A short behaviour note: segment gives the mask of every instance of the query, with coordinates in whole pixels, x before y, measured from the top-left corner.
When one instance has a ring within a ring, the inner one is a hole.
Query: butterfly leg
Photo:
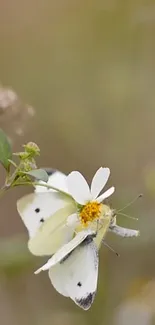
[[[112,232],[119,236],[124,237],[135,237],[139,236],[139,231],[137,230],[130,229],[122,227],[119,226],[115,224],[116,225],[112,225],[112,223],[109,227],[108,231]]]

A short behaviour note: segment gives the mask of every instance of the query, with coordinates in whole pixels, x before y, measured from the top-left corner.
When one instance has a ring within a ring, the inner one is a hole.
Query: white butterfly
[[[42,271],[49,270],[49,275],[51,282],[56,290],[61,294],[72,299],[77,305],[87,311],[91,306],[94,300],[97,288],[98,272],[98,250],[95,244],[93,239],[96,235],[96,233],[90,230],[86,230],[80,232],[68,243],[61,248],[50,258],[46,264],[35,272],[36,274]]]

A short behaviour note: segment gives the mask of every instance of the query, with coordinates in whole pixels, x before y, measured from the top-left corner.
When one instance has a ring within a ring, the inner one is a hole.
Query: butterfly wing
[[[74,202],[69,198],[59,193],[55,192],[42,192],[40,193],[32,193],[25,196],[17,201],[17,209],[28,231],[30,239],[28,243],[28,247],[32,254],[37,255],[51,255],[55,253],[57,249],[69,240],[72,239],[73,233],[73,227],[67,227],[64,229],[68,216],[72,214],[75,210]]]
[[[63,196],[58,193],[54,192],[38,192],[37,194],[35,193],[28,194],[17,201],[17,209],[28,231],[30,237],[33,237],[44,222],[59,209],[63,208],[66,204],[66,200],[64,200]]]
[[[73,235],[73,227],[65,227],[68,216],[75,212],[75,208],[73,200],[69,197],[64,194],[60,193],[42,186],[37,185],[35,188],[35,192],[27,195],[17,201],[17,209],[28,231],[30,239],[28,243],[28,247],[32,254],[37,255],[51,255],[55,253],[59,248],[67,242],[72,239]],[[66,179],[66,175],[57,170],[45,169],[49,176],[48,184],[54,186],[67,193],[67,189],[65,183]],[[45,182],[39,181],[40,184]]]
[[[68,190],[66,184],[66,180],[67,176],[63,173],[57,170],[49,169],[45,168],[46,171],[49,177],[48,182],[46,183],[42,181],[39,181],[40,184],[47,184],[55,187],[67,193],[68,193]],[[41,192],[46,192],[53,191],[52,189],[48,189],[47,187],[37,185],[35,188],[35,191],[36,193]]]
[[[94,232],[93,231],[88,229],[89,230],[84,230],[78,233],[77,234],[74,238],[58,249],[58,250],[43,266],[38,269],[35,273],[36,274],[40,273],[41,271],[45,271],[47,270],[58,263],[67,258],[70,253],[77,247],[86,239],[93,238],[94,234]]]
[[[93,240],[89,236],[85,240],[64,259],[59,263],[49,269],[49,275],[51,282],[56,290],[61,294],[65,296],[70,297],[77,305],[85,310],[89,309],[94,300],[96,292],[97,287],[98,273],[98,254],[96,246]]]

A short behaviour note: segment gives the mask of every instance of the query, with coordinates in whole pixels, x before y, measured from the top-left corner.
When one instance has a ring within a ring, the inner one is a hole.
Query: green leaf
[[[35,178],[36,179],[46,182],[48,181],[48,175],[46,171],[42,169],[34,169],[36,170],[32,170],[28,172],[25,172],[25,174],[27,174]]]
[[[7,137],[3,131],[4,130],[0,129],[0,162],[4,167],[7,171],[9,169],[9,165],[10,165],[9,159],[13,158],[12,157],[12,152],[11,145]]]

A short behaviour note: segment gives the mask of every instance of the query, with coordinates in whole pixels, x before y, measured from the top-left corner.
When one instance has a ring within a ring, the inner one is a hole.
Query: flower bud
[[[28,153],[33,157],[37,155],[40,155],[40,149],[37,144],[35,144],[34,142],[31,142],[27,143],[25,146],[24,144],[25,152]]]

